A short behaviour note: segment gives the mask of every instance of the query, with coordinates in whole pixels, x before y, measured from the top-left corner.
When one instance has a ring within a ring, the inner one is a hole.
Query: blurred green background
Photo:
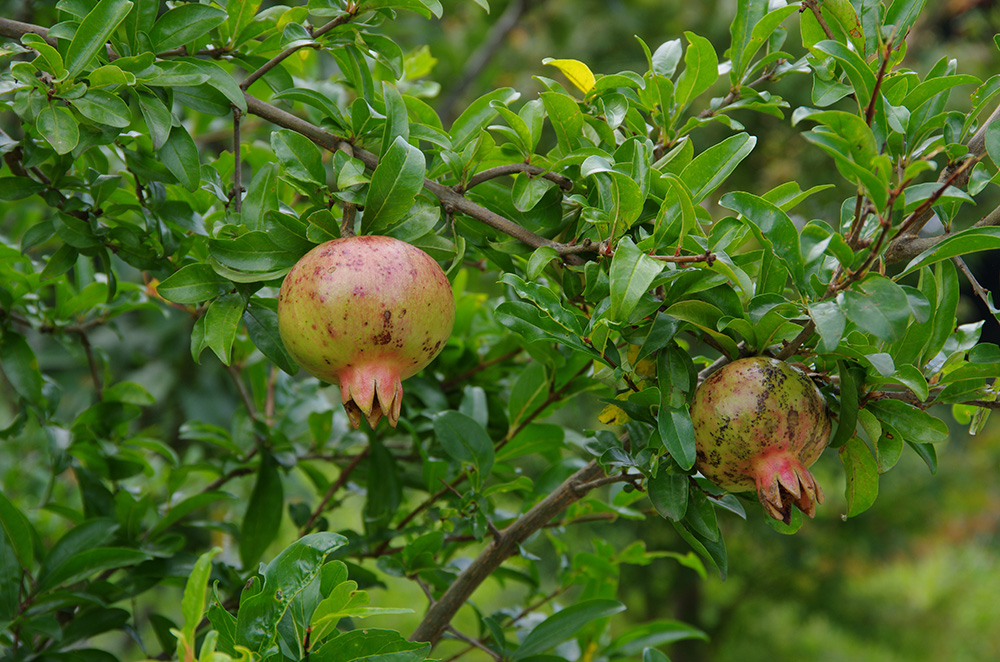
[[[1000,659],[1000,421],[997,415],[980,435],[971,437],[957,424],[950,444],[938,448],[940,465],[934,477],[914,454],[905,454],[896,469],[882,479],[876,506],[859,517],[844,521],[843,472],[833,450],[824,455],[815,470],[828,498],[816,517],[791,538],[775,533],[755,513],[747,523],[731,515],[722,522],[729,550],[730,576],[724,583],[710,573],[706,578],[668,558],[646,566],[623,566],[621,597],[630,607],[617,623],[679,618],[706,631],[712,640],[679,643],[669,649],[672,661],[844,660],[981,662]],[[540,90],[533,76],[559,77],[555,69],[541,65],[544,57],[579,59],[598,74],[646,68],[637,35],[652,48],[689,30],[710,38],[721,56],[729,40],[728,25],[738,0],[492,0],[488,16],[473,0],[444,0],[445,14],[439,22],[406,15],[384,29],[409,50],[425,46],[436,62],[428,78],[441,86],[429,100],[447,118],[478,95],[499,87],[515,87],[527,101]],[[132,373],[117,376],[146,385],[161,405],[148,415],[166,429],[189,417],[228,425],[239,403],[226,397],[222,367],[207,361],[191,379],[186,321],[151,312],[120,336],[91,338],[116,366],[131,366]],[[905,66],[924,73],[942,57],[957,58],[960,71],[985,78],[1000,70],[993,34],[1000,28],[1000,3],[993,0],[932,0],[911,34]],[[834,167],[828,158],[802,140],[785,119],[743,113],[736,116],[761,142],[729,183],[748,191],[764,191],[793,178],[807,189],[811,174]],[[669,525],[655,516],[644,522],[630,521],[574,527],[562,533],[571,549],[588,550],[595,538],[622,547],[639,536],[651,550],[688,551]],[[0,447],[0,481],[36,495],[46,489],[44,463],[32,463],[32,447],[12,442]],[[39,359],[47,366],[63,365],[64,398],[86,397],[87,375],[69,349],[50,342]],[[54,22],[54,3],[0,0],[0,15],[46,25]],[[44,208],[22,203],[0,210],[0,232],[15,236]],[[417,588],[399,581],[372,596],[379,606],[425,603]],[[813,197],[804,213],[820,219],[835,217],[845,189]],[[512,603],[505,592],[519,589],[490,581],[477,594],[477,602],[489,609]],[[796,105],[809,105],[809,91],[791,76],[770,89]],[[987,255],[972,265],[987,288],[1000,289],[998,261]],[[787,21],[787,51],[800,52],[796,16]],[[983,318],[972,297],[966,297],[967,321]],[[530,548],[542,557],[552,551],[542,536]],[[0,400],[0,427],[13,416],[9,404]],[[995,193],[979,206],[981,215],[1000,202]],[[582,405],[569,416],[579,417],[595,407]],[[986,334],[997,334],[995,320],[989,320]],[[437,652],[443,660],[450,654],[447,644]],[[962,109],[962,94],[954,94],[955,106]],[[340,512],[352,516],[349,502]]]

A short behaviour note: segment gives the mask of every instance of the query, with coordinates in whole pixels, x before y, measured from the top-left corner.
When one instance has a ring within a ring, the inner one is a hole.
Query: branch
[[[4,18],[0,18],[0,36],[19,41],[22,36],[26,34],[35,34],[41,36],[50,46],[57,46],[57,41],[53,38],[48,37],[48,29],[43,27]]]
[[[499,166],[481,171],[473,175],[467,183],[461,189],[455,188],[460,193],[491,179],[518,173],[526,173],[533,176],[540,176],[557,184],[565,191],[571,191],[574,183],[569,178],[542,167],[526,163],[515,163]]]
[[[809,8],[814,15],[825,34],[828,39],[836,39],[825,19],[822,15],[821,11],[817,4],[816,0],[803,0],[803,6]]]
[[[432,605],[419,625],[410,637],[410,641],[423,641],[437,643],[457,612],[469,599],[477,587],[497,569],[508,558],[518,553],[519,545],[541,528],[550,520],[586,494],[585,485],[603,475],[603,471],[594,460],[567,479],[543,500],[501,532],[500,538],[495,540],[475,558],[451,585],[438,601]]]
[[[553,248],[570,264],[582,264],[586,261],[574,254],[579,248],[551,240],[529,231],[506,218],[468,199],[448,186],[426,179],[423,187],[437,197],[446,210],[463,213],[534,248],[549,246]],[[378,164],[378,156],[363,149],[296,116],[244,92],[249,112],[277,125],[297,132],[310,139],[319,146],[331,151],[349,147],[367,169],[374,170]]]
[[[338,478],[330,487],[319,504],[313,512],[310,517],[300,530],[300,537],[309,532],[314,524],[335,494],[344,486],[354,470],[369,454],[370,446],[366,446],[364,450],[355,457],[350,464],[345,467],[341,472]]]
[[[968,142],[968,159],[959,166],[950,165],[944,169],[938,179],[939,182],[948,182],[961,189],[967,184],[970,172],[966,164],[982,158],[986,152],[985,141],[986,132],[990,125],[1000,117],[1000,105],[998,105],[987,119]],[[919,232],[934,215],[929,206],[925,209],[921,209],[918,216],[915,211],[906,222],[908,226],[905,233],[899,234],[890,244],[885,254],[886,263],[891,263],[914,257],[934,243],[927,245],[915,252],[913,246]],[[976,226],[997,225],[997,223],[988,223],[981,225],[977,222]],[[954,169],[958,168],[957,177]]]
[[[910,260],[945,240],[952,235],[945,234],[932,237],[907,236],[898,238],[890,247],[886,255],[886,263],[892,263]],[[993,227],[1000,226],[1000,207],[994,209],[971,227]]]
[[[307,43],[287,48],[246,77],[239,85],[240,89],[245,91],[255,82],[287,58],[302,48],[322,48],[321,44],[313,44]],[[354,10],[340,15],[314,31],[309,31],[312,37],[317,38],[333,29],[350,21],[356,13],[359,7],[355,6]]]

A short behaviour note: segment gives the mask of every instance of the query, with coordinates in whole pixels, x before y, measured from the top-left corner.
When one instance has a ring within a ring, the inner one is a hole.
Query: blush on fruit
[[[756,489],[760,501],[769,516],[789,523],[792,504],[811,517],[815,515],[815,504],[823,502],[823,492],[808,469],[818,458],[829,443],[831,421],[823,395],[808,377],[785,362],[765,357],[751,357],[731,362],[708,377],[697,390],[691,409],[697,452],[696,468],[706,477],[727,491],[738,492]]]
[[[342,402],[353,426],[358,428],[363,415],[373,429],[384,415],[394,428],[399,417],[403,391],[401,381],[421,371],[443,348],[453,328],[455,309],[451,286],[440,266],[425,252],[403,241],[385,236],[359,236],[329,241],[315,247],[295,264],[282,283],[278,301],[279,334],[289,353],[310,375],[340,386]]]

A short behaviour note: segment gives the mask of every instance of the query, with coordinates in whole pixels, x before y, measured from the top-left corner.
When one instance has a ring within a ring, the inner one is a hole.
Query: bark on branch
[[[475,589],[507,559],[518,553],[519,545],[587,492],[586,484],[604,475],[603,470],[593,461],[571,476],[543,500],[501,532],[500,537],[490,543],[459,576],[439,600],[432,605],[419,625],[410,637],[411,641],[424,641],[436,644],[459,609],[468,601]]]

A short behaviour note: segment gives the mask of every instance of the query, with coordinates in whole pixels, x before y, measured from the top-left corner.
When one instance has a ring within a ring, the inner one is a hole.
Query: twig
[[[471,646],[484,651],[495,660],[499,661],[503,659],[497,652],[489,648],[479,641],[461,633],[451,625],[446,630],[456,638],[467,643]]]
[[[425,178],[424,188],[437,197],[444,207],[448,210],[465,214],[532,247],[551,246],[570,264],[582,264],[586,261],[575,255],[578,248],[547,239],[524,228],[504,217],[466,198],[447,186]],[[317,145],[331,151],[341,149],[342,145],[350,145],[349,141],[328,132],[296,116],[245,93],[249,111],[276,125],[293,130],[312,140]],[[352,146],[355,156],[371,171],[378,166],[378,156],[358,147]]]
[[[706,262],[710,266],[717,258],[715,253],[708,252],[698,255],[689,256],[653,255],[648,256],[659,261],[673,263],[679,263],[683,264],[688,263]]]
[[[893,263],[912,259],[927,250],[940,243],[951,236],[950,234],[943,234],[932,237],[921,237],[909,235],[898,239],[890,247],[886,254],[886,263]],[[993,227],[1000,226],[1000,206],[990,212],[971,227]]]
[[[497,364],[502,363],[511,359],[523,352],[523,348],[518,348],[505,354],[483,362],[458,375],[441,382],[440,387],[446,391],[458,384],[487,369]]]
[[[352,460],[352,462],[343,469],[335,482],[330,487],[319,504],[302,527],[300,531],[300,537],[309,532],[335,494],[344,486],[357,466],[369,455],[370,446],[367,447]]]
[[[569,178],[542,167],[526,163],[514,163],[493,167],[474,174],[464,186],[456,187],[456,191],[460,193],[468,190],[486,181],[500,177],[520,173],[525,173],[532,176],[540,176],[553,182],[566,191],[572,190],[573,182]]]
[[[255,82],[287,58],[302,48],[308,47],[313,48],[323,48],[320,44],[307,43],[287,48],[245,78],[240,84],[240,89],[245,91]],[[319,28],[310,32],[310,36],[315,39],[333,29],[350,21],[357,12],[357,5],[354,10],[338,16]]]
[[[991,302],[991,295],[980,283],[964,261],[960,256],[956,256],[951,259],[967,279],[976,295],[991,309],[995,307]]]
[[[96,397],[98,401],[103,401],[103,390],[99,370],[94,356],[89,338],[85,330],[79,328],[74,331],[80,339],[89,367],[93,384],[96,392]]]
[[[234,120],[233,131],[234,171],[233,178],[234,184],[233,193],[234,209],[236,213],[241,213],[243,187],[242,186],[241,138],[241,123],[242,113],[237,107],[233,106],[232,111]]]
[[[635,480],[643,477],[642,473],[621,473],[623,474],[608,475],[578,486],[577,488],[586,492],[601,486],[618,482],[624,482],[635,483]]]
[[[252,397],[242,380],[240,370],[236,365],[231,364],[224,366],[227,372],[230,376],[238,391],[240,398],[252,419],[259,419],[259,415]]]
[[[814,15],[828,39],[835,39],[835,38],[829,26],[822,15],[821,11],[817,4],[816,0],[803,0],[803,6],[809,8]]]
[[[544,499],[504,530],[499,540],[495,540],[473,560],[429,610],[410,637],[410,641],[424,641],[436,644],[456,613],[468,600],[477,587],[498,568],[508,558],[518,552],[520,544],[545,525],[548,521],[586,494],[579,487],[600,477],[604,472],[594,460],[567,479]]]

